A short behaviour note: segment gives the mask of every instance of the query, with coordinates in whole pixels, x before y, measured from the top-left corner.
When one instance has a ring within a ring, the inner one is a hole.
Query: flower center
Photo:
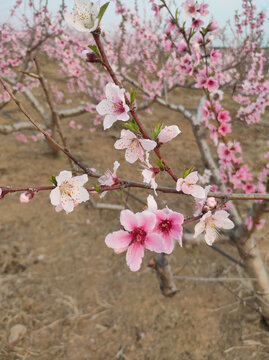
[[[142,246],[143,245],[146,238],[147,233],[142,229],[141,228],[137,228],[131,232],[132,236],[132,242],[140,242]]]
[[[120,114],[125,112],[125,107],[124,109],[123,101],[119,100],[121,101],[119,101],[113,105],[114,111],[115,113],[119,113]]]
[[[71,197],[71,195],[73,191],[73,186],[69,183],[66,181],[65,181],[59,186],[61,194],[65,194]]]
[[[160,228],[161,232],[169,233],[171,229],[172,225],[171,221],[169,220],[163,220],[159,225],[159,230]]]

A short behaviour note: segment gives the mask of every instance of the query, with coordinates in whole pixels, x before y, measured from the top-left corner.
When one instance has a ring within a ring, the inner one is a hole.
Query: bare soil
[[[110,210],[95,210],[90,203],[79,205],[72,214],[56,213],[49,200],[49,193],[43,192],[34,197],[30,204],[19,204],[19,194],[7,195],[0,203],[1,222],[0,259],[0,360],[27,360],[104,360],[109,359],[132,360],[232,360],[269,359],[269,331],[261,322],[259,315],[243,304],[219,283],[212,282],[176,281],[180,291],[172,298],[166,298],[161,294],[156,276],[147,265],[154,254],[147,251],[141,271],[132,273],[125,264],[125,254],[115,255],[104,243],[105,234],[119,229],[119,212]],[[10,135],[1,137],[0,170],[2,186],[47,185],[49,177],[69,168],[68,160],[62,155],[54,159],[45,141],[22,143]],[[73,120],[83,125],[83,130],[73,130],[67,125],[71,119],[62,120],[63,129],[69,141],[71,151],[88,165],[102,171],[112,167],[115,160],[120,159],[119,176],[141,180],[140,165],[130,166],[124,160],[124,153],[114,150],[113,145],[121,129],[119,123],[105,133],[99,126],[94,134],[89,132],[94,116],[87,114]],[[204,244],[185,243],[182,249],[178,246],[169,258],[174,274],[185,276],[247,276],[241,268],[235,267],[229,272],[233,263]],[[153,115],[141,112],[141,118],[148,129],[160,119],[167,124],[178,124],[183,133],[177,139],[164,147],[163,152],[179,176],[184,167],[194,166],[203,173],[203,165],[188,122],[178,115],[155,104]],[[264,164],[263,156],[268,138],[268,128],[264,117],[263,125],[252,126],[251,132],[243,123],[235,123],[235,137],[242,141],[246,159],[252,170],[257,174]],[[192,205],[184,197],[158,195],[158,202],[160,206],[167,202],[172,209],[191,215]],[[188,109],[194,112],[201,92],[177,90],[173,95],[174,102],[180,97]],[[255,299],[248,282],[226,284],[246,301],[255,305]],[[26,325],[27,333],[18,343],[10,348],[8,341],[10,330],[16,324]],[[268,246],[265,242],[269,234],[268,224],[257,235],[265,263],[269,269]],[[219,247],[236,258],[237,254],[232,244],[218,242]],[[122,204],[121,198],[115,194],[108,194],[103,201],[107,203]],[[141,211],[144,206],[129,197],[128,203],[134,211]],[[174,185],[167,176],[163,174],[160,184]],[[145,201],[147,193],[132,190],[131,192]],[[13,114],[19,119],[23,119],[12,104],[6,110],[14,110]],[[240,211],[245,215],[248,204],[241,204]],[[1,123],[8,123],[6,119],[1,119]],[[226,99],[227,104],[231,107],[230,100]],[[100,201],[97,194],[95,200]]]

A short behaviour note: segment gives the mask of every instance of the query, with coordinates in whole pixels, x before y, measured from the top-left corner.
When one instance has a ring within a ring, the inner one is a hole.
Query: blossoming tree
[[[36,10],[34,2],[30,2],[34,16],[33,25],[25,20],[23,29],[17,34],[8,22],[4,24],[1,31],[1,79],[2,88],[0,109],[4,109],[12,99],[30,121],[0,126],[0,133],[7,134],[14,132],[22,139],[21,131],[34,127],[50,145],[55,153],[62,152],[68,157],[72,171],[62,170],[58,176],[52,178],[53,186],[45,186],[12,188],[8,186],[0,186],[1,199],[11,192],[21,192],[21,203],[29,202],[39,191],[50,191],[50,201],[57,211],[72,212],[79,204],[99,195],[103,197],[105,193],[134,187],[154,192],[154,197],[148,194],[146,208],[137,213],[125,209],[121,211],[120,218],[121,229],[104,236],[106,245],[117,254],[126,252],[126,262],[132,272],[140,269],[145,249],[159,254],[151,265],[159,273],[164,295],[173,295],[176,291],[171,272],[164,254],[171,254],[176,244],[181,246],[186,239],[183,229],[184,225],[195,222],[194,237],[202,236],[209,247],[217,238],[218,231],[227,230],[227,235],[237,248],[251,278],[258,279],[253,284],[259,307],[255,308],[265,319],[269,320],[269,279],[254,235],[264,224],[263,216],[268,208],[269,167],[267,150],[259,168],[261,172],[252,171],[243,157],[241,145],[233,136],[233,122],[239,121],[250,129],[251,125],[259,122],[269,102],[269,83],[265,65],[265,54],[261,47],[262,29],[265,18],[264,13],[259,13],[251,0],[242,0],[243,12],[235,15],[235,37],[229,47],[224,46],[217,48],[214,44],[214,39],[220,38],[227,43],[215,20],[207,20],[209,6],[203,1],[185,0],[175,9],[168,6],[166,0],[150,1],[152,8],[152,16],[148,22],[119,0],[115,0],[116,10],[122,20],[117,33],[110,37],[101,33],[103,16],[109,4],[98,1],[76,0],[74,13],[65,13],[64,3],[53,24],[48,15],[47,6]],[[71,153],[61,128],[61,118],[74,117],[87,112],[97,114],[95,126],[103,122],[103,127],[106,132],[118,121],[124,128],[114,146],[119,151],[125,150],[125,160],[131,164],[138,162],[142,164],[142,182],[118,177],[119,162],[115,161],[113,170],[102,174],[86,166]],[[158,114],[150,134],[140,119],[139,112],[142,108],[150,111],[155,102],[167,109],[182,115],[189,121],[204,167],[204,176],[192,167],[191,161],[185,153],[189,168],[180,173],[169,165],[169,158],[165,160],[162,150],[166,143],[183,134],[176,124],[168,126],[159,122]],[[64,101],[64,96],[57,86],[46,81],[36,57],[40,51],[56,63],[70,93],[83,94],[88,98],[84,105],[59,111],[56,106]],[[177,197],[186,196],[196,204],[193,216],[189,217],[168,207],[159,210],[156,200],[160,191]],[[170,95],[178,88],[201,91],[196,113],[192,113],[184,105],[184,96],[173,103]],[[25,96],[43,120],[41,124],[25,110],[22,102],[18,100],[17,93]],[[49,115],[42,104],[33,93],[32,88],[41,86],[50,111]],[[251,202],[247,216],[241,216],[236,200]],[[233,116],[225,104],[225,95],[239,105]],[[157,186],[164,172],[172,179],[174,186]],[[84,187],[89,178],[96,181],[89,188]],[[136,98],[136,92],[144,98],[139,102]],[[21,1],[17,1],[13,11],[20,6]],[[34,68],[31,57],[35,57]]]

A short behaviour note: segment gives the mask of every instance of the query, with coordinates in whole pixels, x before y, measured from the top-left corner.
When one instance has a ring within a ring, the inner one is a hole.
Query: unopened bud
[[[34,191],[30,190],[29,190],[25,192],[20,195],[20,202],[23,203],[28,203],[34,196]]]
[[[207,200],[206,204],[211,208],[214,208],[217,204],[217,202],[215,198],[213,197],[209,197]]]
[[[100,58],[93,52],[89,52],[88,50],[83,50],[81,54],[81,56],[86,62],[95,63],[96,63],[100,62]]]

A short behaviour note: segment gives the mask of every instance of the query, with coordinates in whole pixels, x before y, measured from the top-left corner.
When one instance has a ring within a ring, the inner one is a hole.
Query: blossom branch
[[[100,29],[98,28],[97,30],[92,33],[97,46],[101,55],[102,59],[102,63],[103,65],[107,70],[116,85],[122,88],[122,86],[118,79],[109,62],[100,39]],[[148,134],[140,121],[134,108],[130,108],[130,112],[144,138],[144,139],[148,139],[151,140],[150,136]],[[159,148],[157,147],[158,148],[154,148],[154,151],[158,157],[162,162],[164,166],[164,170],[177,182],[178,178],[171,169],[163,158]],[[130,106],[130,104],[129,100],[125,94],[125,100],[127,105]]]

